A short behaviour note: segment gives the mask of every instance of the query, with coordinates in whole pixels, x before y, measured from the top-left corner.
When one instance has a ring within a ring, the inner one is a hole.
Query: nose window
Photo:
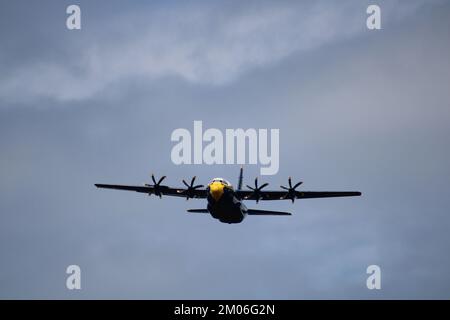
[[[221,178],[215,178],[211,181],[214,182],[218,182],[224,185],[225,186],[230,186],[230,184],[225,179]]]

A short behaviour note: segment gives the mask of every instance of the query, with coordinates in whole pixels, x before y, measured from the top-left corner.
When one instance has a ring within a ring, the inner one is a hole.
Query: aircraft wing
[[[186,198],[188,192],[187,188],[173,188],[166,186],[159,186],[156,188],[152,185],[138,186],[124,185],[102,184],[94,184],[98,188],[112,189],[119,190],[133,191],[141,193],[152,194],[169,196],[182,197]],[[190,198],[206,198],[207,194],[206,189],[197,189],[189,191],[191,192]]]
[[[298,199],[318,198],[337,197],[361,196],[361,192],[355,191],[295,191],[295,198]],[[260,200],[290,200],[290,198],[286,197],[287,193],[286,191],[262,191]],[[256,200],[254,192],[250,190],[237,190],[236,193],[239,198],[246,200]]]

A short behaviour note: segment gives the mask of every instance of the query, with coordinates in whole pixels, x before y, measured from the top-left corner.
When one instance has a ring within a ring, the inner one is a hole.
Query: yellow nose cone
[[[223,194],[224,190],[224,185],[220,182],[214,182],[209,185],[209,187],[211,196],[217,201],[220,199]]]

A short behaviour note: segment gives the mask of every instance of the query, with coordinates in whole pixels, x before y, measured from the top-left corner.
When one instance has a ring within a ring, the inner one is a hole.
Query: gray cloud
[[[179,77],[189,82],[208,85],[227,84],[242,74],[257,67],[273,64],[292,54],[312,50],[331,43],[342,41],[365,31],[365,10],[367,4],[348,1],[331,4],[325,1],[285,3],[266,2],[259,5],[250,3],[233,8],[230,4],[224,7],[205,3],[190,6],[154,8],[143,13],[137,8],[120,15],[91,17],[87,14],[80,35],[74,36],[69,32],[59,35],[67,41],[70,52],[65,59],[45,59],[17,66],[1,83],[0,95],[8,100],[20,98],[29,100],[35,97],[47,97],[62,101],[81,100],[90,98],[97,94],[104,96],[106,88],[113,83],[132,77],[142,76],[151,79],[172,76]],[[384,17],[386,26],[393,21],[409,16],[425,3],[421,0],[404,2],[394,1],[387,2]]]

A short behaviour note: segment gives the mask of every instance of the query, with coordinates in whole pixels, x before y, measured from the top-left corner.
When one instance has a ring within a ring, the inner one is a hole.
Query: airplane
[[[303,183],[299,182],[293,185],[291,177],[288,178],[288,187],[284,186],[279,186],[285,191],[262,191],[269,183],[258,185],[258,178],[255,178],[254,187],[247,185],[248,190],[242,190],[243,178],[243,169],[241,167],[236,191],[228,181],[222,178],[214,178],[205,189],[203,185],[194,185],[196,178],[194,175],[189,185],[184,179],[182,181],[186,188],[172,188],[165,185],[161,185],[166,176],[161,177],[157,182],[153,173],[151,176],[153,184],[144,184],[143,186],[100,184],[95,184],[96,188],[101,188],[133,191],[150,195],[154,194],[159,197],[166,196],[185,197],[187,201],[192,198],[201,199],[207,199],[207,209],[188,209],[187,212],[194,213],[202,213],[209,214],[214,218],[224,223],[233,224],[242,222],[247,215],[256,215],[265,216],[269,215],[282,216],[291,216],[289,212],[263,210],[255,209],[248,209],[243,202],[245,200],[255,200],[257,204],[261,200],[271,201],[272,200],[291,200],[293,204],[296,199],[361,196],[361,192],[355,191],[296,191],[297,187]]]

